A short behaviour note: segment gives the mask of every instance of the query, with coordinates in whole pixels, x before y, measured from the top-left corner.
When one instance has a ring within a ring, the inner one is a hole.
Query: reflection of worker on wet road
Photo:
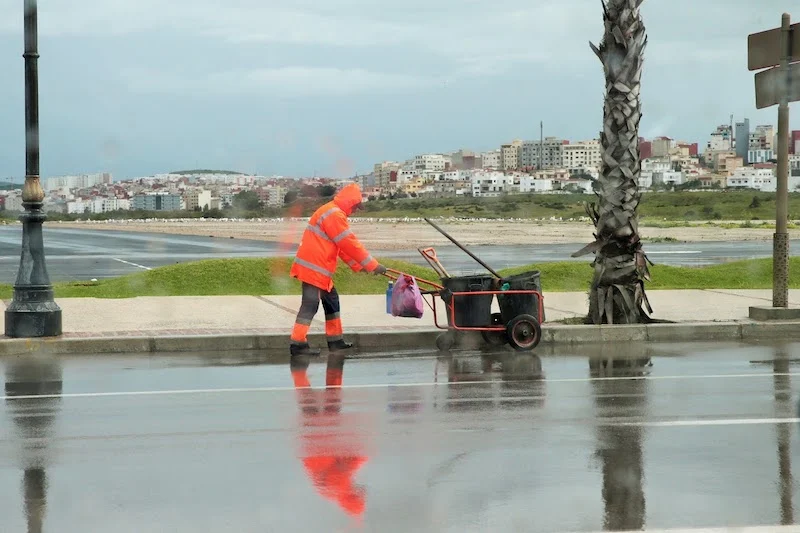
[[[354,476],[369,458],[362,452],[359,440],[356,435],[348,435],[342,426],[341,403],[344,357],[339,355],[331,355],[328,359],[326,374],[326,389],[313,391],[307,373],[309,362],[308,357],[292,357],[290,363],[291,372],[302,417],[300,432],[301,448],[301,458],[306,471],[318,493],[325,498],[334,502],[345,512],[353,516],[362,516],[366,505],[365,490],[354,483]]]

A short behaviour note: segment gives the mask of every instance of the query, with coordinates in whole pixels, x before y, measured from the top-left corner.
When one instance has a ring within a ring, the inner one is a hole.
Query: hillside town
[[[465,150],[417,155],[404,161],[385,161],[375,164],[371,172],[346,179],[322,178],[267,177],[225,172],[194,171],[164,174],[115,182],[110,173],[101,173],[43,178],[42,184],[46,193],[45,206],[46,211],[73,215],[107,213],[119,211],[200,211],[221,210],[233,205],[235,196],[252,191],[262,207],[281,208],[299,192],[355,181],[361,186],[365,201],[389,198],[440,198],[465,196],[483,198],[520,194],[552,194],[591,193],[599,175],[602,155],[599,139],[574,142],[559,138],[541,136],[539,140],[515,140],[491,151],[477,152]],[[699,145],[663,137],[640,139],[642,166],[639,184],[643,191],[745,189],[767,192],[776,191],[776,166],[777,136],[773,125],[758,125],[751,130],[749,119],[719,126],[711,134],[701,154]],[[790,191],[800,190],[800,131],[792,131],[790,141]],[[21,188],[0,191],[0,210],[15,212],[22,211]]]

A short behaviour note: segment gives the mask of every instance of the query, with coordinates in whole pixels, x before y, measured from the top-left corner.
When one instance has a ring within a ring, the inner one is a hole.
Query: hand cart
[[[542,331],[539,317],[544,317],[543,297],[539,289],[501,289],[507,282],[493,271],[494,276],[452,278],[441,264],[433,247],[418,250],[440,277],[442,284],[417,278],[423,298],[433,313],[436,327],[447,331],[437,337],[436,344],[440,351],[449,351],[456,342],[457,334],[469,331],[480,332],[485,342],[497,346],[509,344],[517,351],[531,351],[540,343]],[[444,302],[447,315],[447,325],[440,325],[437,310],[437,296]],[[491,304],[496,296],[500,302],[502,313],[491,313]],[[387,269],[386,277],[395,280],[404,273],[395,270]],[[450,287],[465,284],[467,290],[454,290]],[[519,306],[520,300],[524,301],[525,305]],[[531,310],[531,301],[535,302]]]

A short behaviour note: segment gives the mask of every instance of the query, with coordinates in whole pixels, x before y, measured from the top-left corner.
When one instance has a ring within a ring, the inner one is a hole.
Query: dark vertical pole
[[[20,265],[14,288],[14,297],[5,314],[5,335],[11,337],[47,337],[60,335],[62,331],[61,309],[55,302],[46,266],[42,232],[42,225],[46,218],[43,210],[44,192],[40,183],[39,154],[38,57],[38,17],[36,0],[24,0],[25,115],[26,145],[26,175],[22,193],[24,212],[19,216],[23,226]]]
[[[39,162],[40,158],[39,133],[38,71],[38,13],[36,0],[24,0],[24,50],[25,68],[24,72],[25,78],[25,116],[26,138],[26,186],[30,177],[39,178]]]
[[[788,158],[789,112],[788,84],[781,91],[778,124],[778,152],[776,206],[776,231],[774,235],[773,257],[773,307],[788,308],[789,248],[789,237],[787,228],[788,218]],[[791,60],[791,20],[789,14],[783,14],[782,21],[781,44],[781,74],[788,82],[789,70],[789,64]]]
[[[541,171],[543,168],[543,151],[544,147],[543,142],[543,121],[540,121],[540,139],[539,162],[539,170]]]

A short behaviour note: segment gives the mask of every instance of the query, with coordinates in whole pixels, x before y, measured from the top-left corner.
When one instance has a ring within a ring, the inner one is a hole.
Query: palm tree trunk
[[[601,135],[602,162],[597,203],[587,206],[587,212],[596,226],[595,241],[572,255],[575,257],[595,252],[594,275],[589,295],[590,299],[588,322],[596,324],[637,323],[650,321],[642,306],[652,313],[644,288],[644,281],[649,279],[648,260],[643,251],[638,229],[637,209],[640,199],[638,184],[641,168],[638,130],[641,116],[640,85],[644,52],[647,42],[646,32],[640,14],[640,7],[644,0],[611,0],[603,2],[605,29],[604,36],[599,48],[589,43],[603,64],[606,82],[603,131]]]

